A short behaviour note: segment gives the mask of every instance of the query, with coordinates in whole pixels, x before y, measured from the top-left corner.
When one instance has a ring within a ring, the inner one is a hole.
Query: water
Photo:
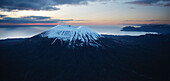
[[[125,35],[134,36],[138,36],[148,34],[158,34],[155,32],[149,32],[135,31],[119,31],[124,27],[126,26],[124,25],[116,25],[114,26],[89,26],[90,28],[101,34],[114,35]]]
[[[0,39],[16,38],[26,38],[31,37],[40,33],[44,31],[46,31],[53,27],[54,26],[17,26],[19,27],[13,26],[15,27],[9,26],[11,27],[0,27]],[[89,26],[90,28],[98,33],[102,34],[113,35],[126,35],[135,36],[144,35],[148,33],[157,34],[156,32],[134,32],[120,31],[123,27],[123,25],[106,26],[96,26],[92,25],[94,26]]]

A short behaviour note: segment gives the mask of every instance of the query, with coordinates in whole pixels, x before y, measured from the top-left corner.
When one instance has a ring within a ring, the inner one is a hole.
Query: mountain
[[[170,25],[166,24],[148,24],[144,25],[138,25],[141,27],[128,26],[124,27],[121,31],[138,31],[151,32],[156,32],[160,34],[169,34],[170,32]]]
[[[104,35],[100,35],[88,28],[83,26],[79,26],[75,27],[71,26],[61,26],[59,25],[49,30],[35,36],[31,38],[19,39],[9,39],[0,41],[0,80],[3,81],[169,81],[170,69],[169,63],[170,53],[169,49],[170,47],[170,34],[164,35],[153,35],[151,34],[139,36],[122,36]]]
[[[41,34],[42,37],[45,37],[54,39],[54,40],[51,44],[51,45],[55,43],[56,40],[60,40],[61,42],[61,44],[67,44],[65,45],[69,47],[84,46],[84,45],[91,46],[97,46],[95,47],[103,46],[97,41],[95,40],[99,40],[97,39],[102,37],[102,36],[88,28],[89,27],[83,26],[79,26],[75,27],[77,26],[65,25],[58,25],[53,28]]]

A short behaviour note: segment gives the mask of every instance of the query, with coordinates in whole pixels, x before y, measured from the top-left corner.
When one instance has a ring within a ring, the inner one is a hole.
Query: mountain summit
[[[52,43],[51,41],[51,45],[52,45],[57,41],[55,40],[60,40],[60,41],[62,45],[64,44],[68,44],[66,45],[70,47],[83,46],[87,46],[100,47],[102,46],[99,41],[96,41],[103,36],[101,36],[101,35],[95,32],[89,28],[85,26],[79,26],[63,25],[58,25],[49,30],[42,33],[41,35],[42,37],[46,37],[52,39],[54,39]]]

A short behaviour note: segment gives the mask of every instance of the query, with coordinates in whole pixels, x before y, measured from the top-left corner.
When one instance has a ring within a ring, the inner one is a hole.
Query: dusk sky
[[[170,0],[1,0],[0,7],[0,25],[53,25],[62,24],[81,25],[105,25],[126,24],[170,24]]]

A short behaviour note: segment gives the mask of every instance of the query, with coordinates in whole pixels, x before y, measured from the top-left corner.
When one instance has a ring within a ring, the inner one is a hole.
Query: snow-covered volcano
[[[53,38],[54,40],[55,41],[51,42],[51,45],[55,43],[56,40],[60,40],[62,44],[66,42],[68,45],[69,46],[85,46],[83,45],[92,46],[98,46],[96,47],[102,46],[99,41],[96,41],[101,37],[102,37],[101,35],[95,32],[89,28],[85,26],[79,26],[63,25],[58,25],[49,30],[41,34],[42,38],[43,37]]]

